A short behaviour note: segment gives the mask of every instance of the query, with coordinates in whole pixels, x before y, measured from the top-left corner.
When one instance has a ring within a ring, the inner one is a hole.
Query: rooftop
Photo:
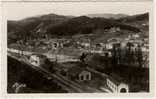
[[[124,79],[118,75],[113,73],[111,73],[108,77],[108,79],[115,83],[117,85],[118,85],[122,83],[126,83],[125,79]]]

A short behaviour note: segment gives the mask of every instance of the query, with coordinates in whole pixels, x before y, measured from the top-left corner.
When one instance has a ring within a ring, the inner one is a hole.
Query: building
[[[85,70],[81,71],[78,75],[78,80],[81,81],[91,80],[91,73],[88,71]]]
[[[67,66],[60,66],[62,67],[59,67],[63,69],[60,71],[62,75],[67,77],[68,79],[73,80],[83,81],[87,81],[91,80],[91,73],[84,68],[83,67],[75,66],[69,66],[65,65]]]
[[[121,46],[122,49],[126,47],[128,42],[128,41],[125,40],[125,41],[120,42]]]
[[[104,46],[105,49],[108,50],[112,49],[113,47],[113,45],[109,43],[106,43]]]
[[[85,81],[91,80],[91,73],[83,68],[79,67],[74,67],[69,69],[67,74],[68,78],[72,80]]]
[[[110,38],[112,39],[108,39],[106,44],[105,44],[104,48],[108,50],[113,49],[113,46],[119,43],[121,43],[121,39],[119,38]]]
[[[84,48],[89,48],[90,47],[90,43],[83,42],[82,44],[81,42],[81,46],[86,47]]]
[[[46,56],[39,54],[34,54],[30,55],[29,61],[30,63],[31,64],[35,66],[39,66],[45,63],[45,60],[48,58]]]
[[[145,45],[141,47],[141,50],[144,52],[149,52],[149,45],[147,44],[143,44]]]
[[[136,34],[131,34],[127,37],[130,39],[135,38],[133,39],[138,39],[140,36],[141,35],[134,33]]]
[[[108,32],[113,33],[111,32],[116,32],[120,31],[120,27],[111,27]]]
[[[124,80],[117,76],[114,77],[110,76],[106,79],[107,85],[111,90],[113,93],[128,93],[129,92],[129,88],[128,84],[125,83]]]

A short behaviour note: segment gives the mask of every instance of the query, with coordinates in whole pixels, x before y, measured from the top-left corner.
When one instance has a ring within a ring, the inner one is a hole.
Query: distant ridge
[[[149,13],[144,13],[143,14],[139,14],[130,16],[122,14],[107,14],[107,18],[99,17],[94,17],[92,18],[86,15],[87,16],[81,16],[77,17],[60,15],[54,14],[49,14],[37,16],[30,17],[17,21],[8,20],[7,22],[8,42],[8,43],[12,43],[22,39],[25,39],[39,37],[46,34],[51,37],[54,37],[71,36],[79,34],[97,34],[97,32],[95,32],[99,30],[102,31],[105,29],[108,29],[112,27],[118,27],[123,30],[134,32],[139,32],[140,30],[144,31],[148,31]],[[96,15],[98,14],[93,14]],[[107,34],[102,34],[105,35]]]
[[[91,18],[96,18],[97,17],[102,18],[111,19],[109,18],[118,19],[123,18],[128,16],[130,15],[122,14],[115,14],[106,13],[102,14],[91,14],[85,15]]]

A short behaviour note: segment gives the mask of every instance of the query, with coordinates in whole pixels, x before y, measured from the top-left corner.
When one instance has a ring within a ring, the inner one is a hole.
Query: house
[[[30,64],[31,64],[35,66],[39,66],[43,64],[44,64],[44,63],[47,58],[46,56],[39,54],[33,54],[31,55],[30,56],[29,60]]]
[[[116,32],[120,31],[120,27],[111,27],[109,30],[109,32]]]
[[[107,85],[110,89],[112,92],[117,93],[128,93],[129,92],[129,88],[128,84],[125,83],[123,79],[118,76],[112,77],[113,76],[108,76],[106,80]]]
[[[126,41],[122,41],[121,43],[120,41],[121,47],[121,48],[125,48],[126,47],[128,42]]]
[[[139,38],[141,36],[138,34],[134,34],[133,37],[135,38]]]
[[[140,37],[140,35],[136,33],[135,34],[131,34],[127,37],[130,39],[132,38],[136,39]]]
[[[108,49],[113,49],[113,47],[116,43],[117,44],[121,42],[121,39],[119,38],[110,38],[112,39],[108,39],[106,45],[105,43],[105,48]]]
[[[92,48],[93,49],[89,51],[92,53],[99,53],[99,54],[103,53],[103,47],[97,46],[96,46]]]
[[[144,44],[141,48],[143,52],[149,52],[149,45],[148,44]]]
[[[69,79],[74,80],[82,81],[86,81],[91,80],[91,73],[83,68],[81,67],[76,67],[78,66],[71,68],[68,70],[68,74],[67,74]]]
[[[84,70],[80,72],[79,72],[78,76],[78,80],[81,81],[91,80],[91,73],[88,71]]]
[[[79,44],[85,48],[90,48],[90,43],[85,42],[81,42],[83,43]]]
[[[83,81],[87,81],[91,80],[91,72],[87,71],[85,68],[77,66],[63,66],[62,69],[61,74],[62,74],[68,78],[68,79],[73,80]]]
[[[112,44],[108,43],[107,42],[104,46],[105,49],[108,50],[113,48]]]
[[[144,43],[148,44],[149,42],[149,38],[143,38]]]

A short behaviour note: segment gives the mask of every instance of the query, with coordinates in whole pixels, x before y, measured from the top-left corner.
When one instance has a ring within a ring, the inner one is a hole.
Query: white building
[[[127,42],[129,41],[123,41],[119,44],[121,44],[121,48],[125,48],[127,46]]]
[[[111,27],[109,30],[109,32],[113,33],[111,32],[116,32],[120,31],[120,27]]]
[[[32,65],[36,66],[40,66],[40,65],[44,64],[44,62],[46,58],[47,57],[43,55],[33,54],[31,55],[30,56],[29,61]]]
[[[129,86],[125,83],[122,81],[116,80],[114,80],[118,78],[116,78],[109,77],[105,80],[107,81],[107,86],[111,89],[113,93],[128,93],[129,91]]]
[[[86,48],[89,48],[90,47],[90,43],[86,43],[84,42],[80,44]]]
[[[29,61],[32,65],[37,66],[41,65],[40,64],[40,60],[39,57],[35,55],[31,55]]]
[[[113,47],[113,45],[109,43],[107,43],[106,45],[105,43],[105,48],[108,49],[112,49]]]
[[[149,52],[149,50],[148,46],[142,46],[141,49],[143,52]]]
[[[134,39],[135,38],[139,38],[140,37],[139,34],[133,34]]]
[[[127,39],[130,40],[132,39],[136,40],[140,38],[140,35],[136,33],[137,34],[130,34]]]

